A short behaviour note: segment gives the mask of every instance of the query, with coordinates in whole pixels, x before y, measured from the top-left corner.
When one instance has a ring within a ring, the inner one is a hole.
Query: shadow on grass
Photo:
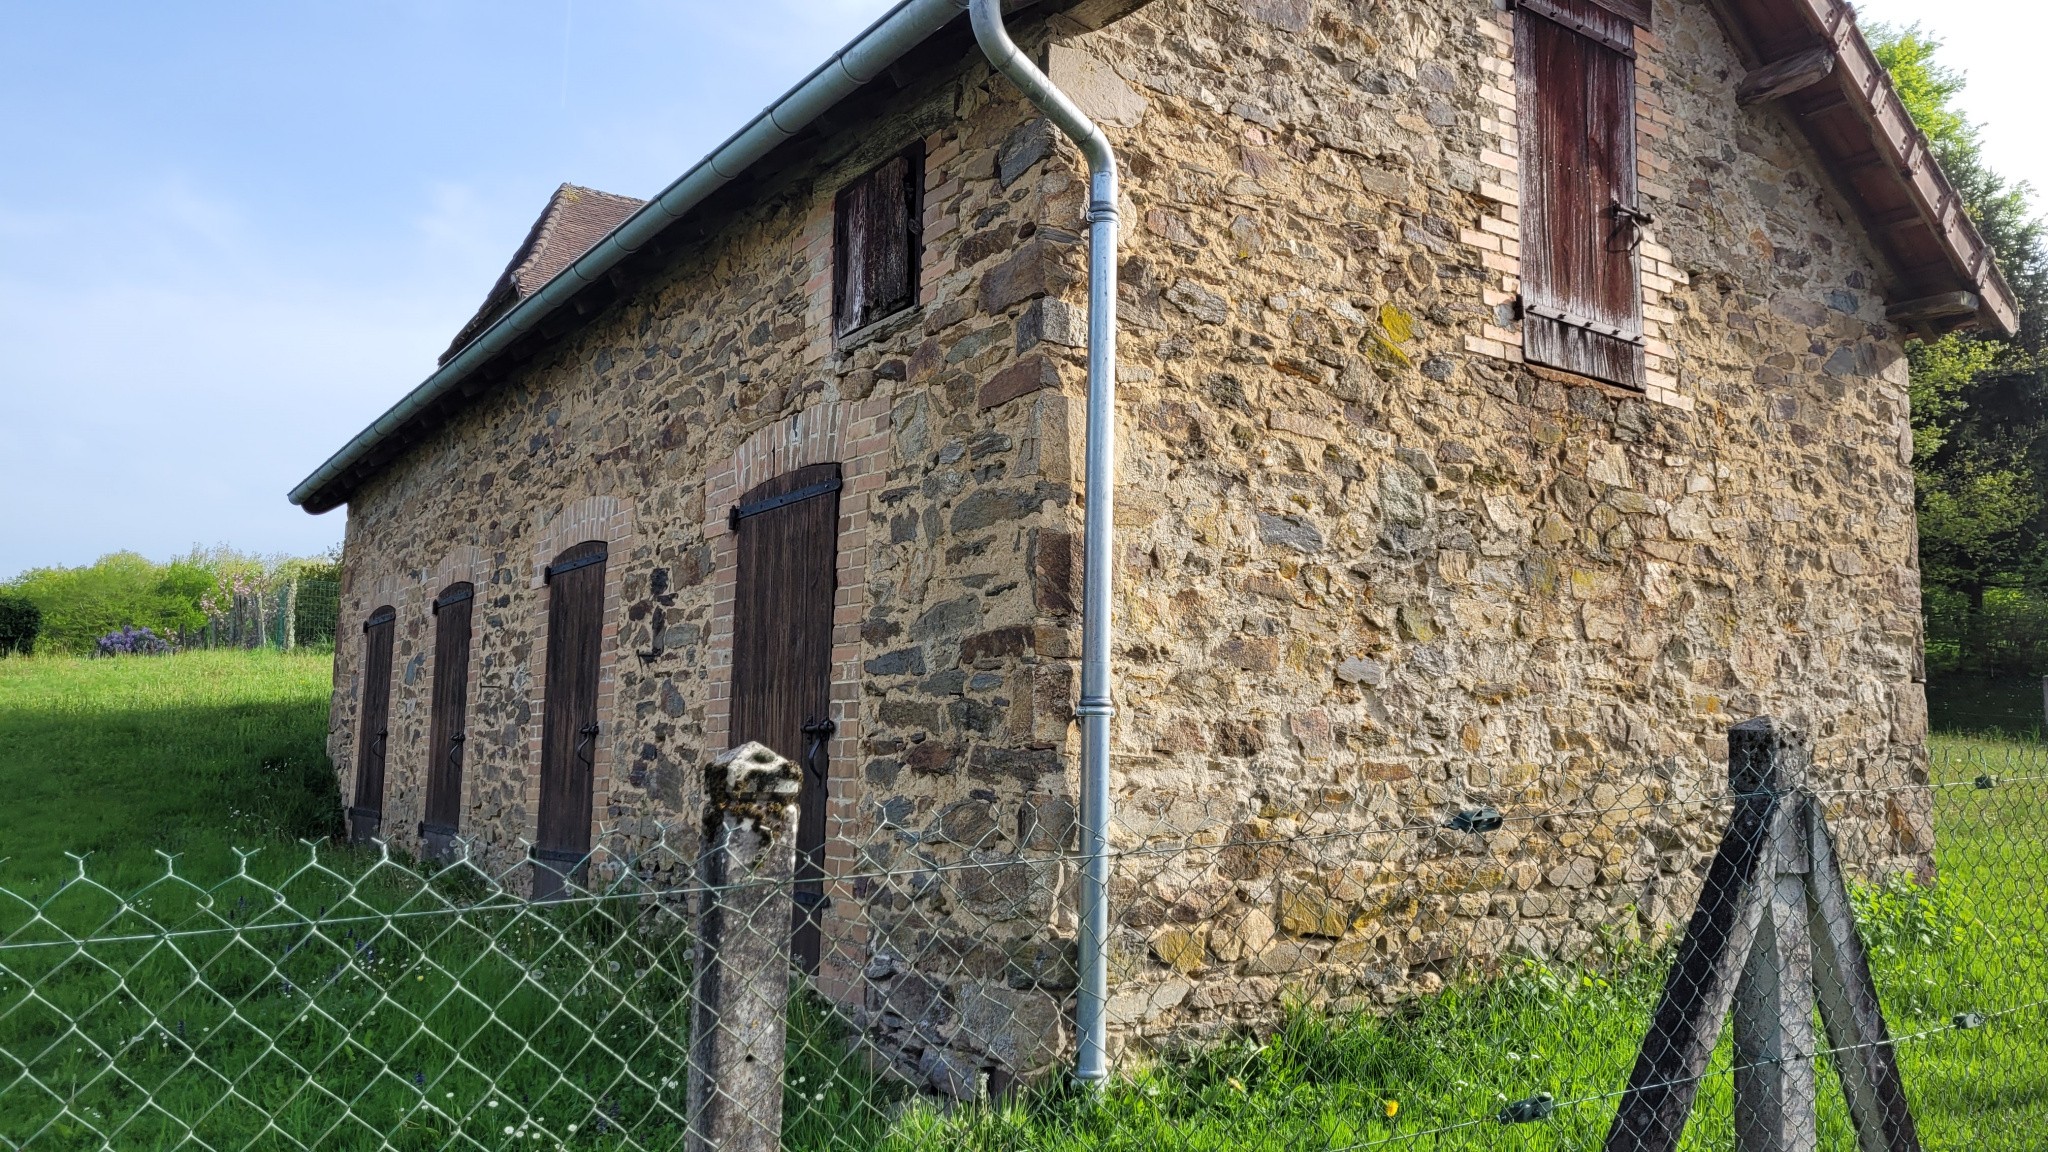
[[[341,830],[339,795],[325,752],[326,701],[270,700],[207,706],[188,705],[0,712],[0,883],[23,895],[49,890],[54,880],[77,874],[69,855],[89,855],[94,877],[113,886],[145,880],[163,871],[159,852],[184,855],[183,867],[219,876],[233,872],[236,858],[230,846],[332,836]]]

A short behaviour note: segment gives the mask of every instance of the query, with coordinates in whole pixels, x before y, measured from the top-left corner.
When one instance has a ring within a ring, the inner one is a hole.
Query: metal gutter
[[[359,433],[289,493],[290,502],[321,513],[345,501],[346,496],[308,505],[420,414],[458,389],[464,381],[569,301],[784,142],[794,138],[817,117],[866,84],[959,15],[966,0],[904,0],[722,144],[540,290],[500,318],[418,386]]]
[[[1086,420],[1084,573],[1081,700],[1075,712],[1083,725],[1080,808],[1083,866],[1079,897],[1076,1080],[1098,1086],[1108,1078],[1106,1015],[1110,722],[1115,712],[1111,694],[1111,585],[1113,528],[1118,207],[1118,167],[1110,141],[1079,107],[1022,53],[1003,26],[1000,0],[970,0],[970,15],[977,40],[990,61],[1081,149],[1090,167],[1088,373]]]

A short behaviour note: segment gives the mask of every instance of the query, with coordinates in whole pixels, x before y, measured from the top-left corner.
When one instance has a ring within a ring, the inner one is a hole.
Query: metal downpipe
[[[1082,696],[1076,713],[1082,723],[1081,810],[1083,865],[1079,901],[1079,978],[1075,1078],[1086,1085],[1101,1085],[1108,1077],[1106,1025],[1109,860],[1106,843],[1110,808],[1111,634],[1111,582],[1113,525],[1118,215],[1118,168],[1109,139],[1018,47],[1004,28],[1000,0],[968,0],[974,34],[987,59],[1082,150],[1090,169],[1089,331],[1086,430]]]

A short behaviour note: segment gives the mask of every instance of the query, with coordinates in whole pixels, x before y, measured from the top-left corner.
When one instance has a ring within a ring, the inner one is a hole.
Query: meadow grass
[[[292,840],[331,830],[338,801],[318,751],[325,711],[325,663],[256,654],[218,653],[153,661],[0,661],[0,835],[15,860],[0,877],[0,1148],[663,1148],[680,1146],[689,1019],[689,923],[679,905],[637,895],[552,906],[526,906],[475,873]],[[1600,963],[1575,966],[1524,959],[1380,1014],[1334,1016],[1297,1006],[1276,1029],[1127,1061],[1104,1091],[1084,1094],[1055,1076],[1004,1101],[947,1111],[872,1074],[835,1010],[807,993],[792,999],[783,1143],[791,1149],[1330,1150],[1386,1144],[1437,1150],[1597,1149],[1660,991],[1668,954],[1615,943]],[[2036,744],[1948,737],[1936,739],[1937,884],[1861,888],[1856,901],[1916,1116],[1927,1149],[2034,1149],[2048,1145],[2048,1027],[2043,893],[2048,891],[2048,755]],[[1730,1053],[1723,1041],[1682,1147],[1702,1151],[1732,1146]],[[1829,1060],[1820,1060],[1822,1148],[1855,1147]],[[1560,1106],[1543,1122],[1502,1125],[1501,1106],[1546,1091]],[[89,883],[58,884],[77,870],[61,850],[89,846]],[[263,845],[243,876],[230,846]],[[156,849],[185,851],[169,880]],[[1959,1013],[1983,1014],[1983,1028],[1952,1029]]]
[[[235,847],[250,848],[332,833],[339,827],[339,802],[324,748],[332,672],[331,655],[261,651],[194,652],[162,657],[99,659],[54,656],[0,659],[0,886],[27,897],[46,890],[78,868],[67,854],[88,854],[95,878],[114,885],[141,882],[162,872],[161,852],[183,854],[185,866],[204,874],[223,874],[232,867]]]

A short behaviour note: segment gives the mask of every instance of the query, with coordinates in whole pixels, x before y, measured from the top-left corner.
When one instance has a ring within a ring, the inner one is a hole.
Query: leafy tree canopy
[[[1961,603],[1967,616],[1951,630],[1982,633],[1985,593],[1998,588],[2035,596],[2048,592],[2048,354],[2048,245],[2027,184],[2007,181],[1983,157],[1980,130],[1956,106],[1966,78],[1940,61],[1940,42],[1916,25],[1900,29],[1877,24],[1867,31],[1909,114],[1924,133],[2018,299],[2021,331],[2009,340],[1963,331],[1909,348],[1923,579],[1930,605]],[[1960,660],[1972,663],[1971,640],[1959,636]]]
[[[35,568],[0,586],[1,591],[36,608],[40,624],[35,643],[38,649],[82,654],[92,652],[99,638],[127,627],[146,628],[163,637],[205,628],[209,613],[223,613],[238,594],[272,594],[289,579],[334,579],[335,557],[312,558],[261,557],[218,547],[197,550],[162,565],[133,552],[114,552],[83,568]]]

